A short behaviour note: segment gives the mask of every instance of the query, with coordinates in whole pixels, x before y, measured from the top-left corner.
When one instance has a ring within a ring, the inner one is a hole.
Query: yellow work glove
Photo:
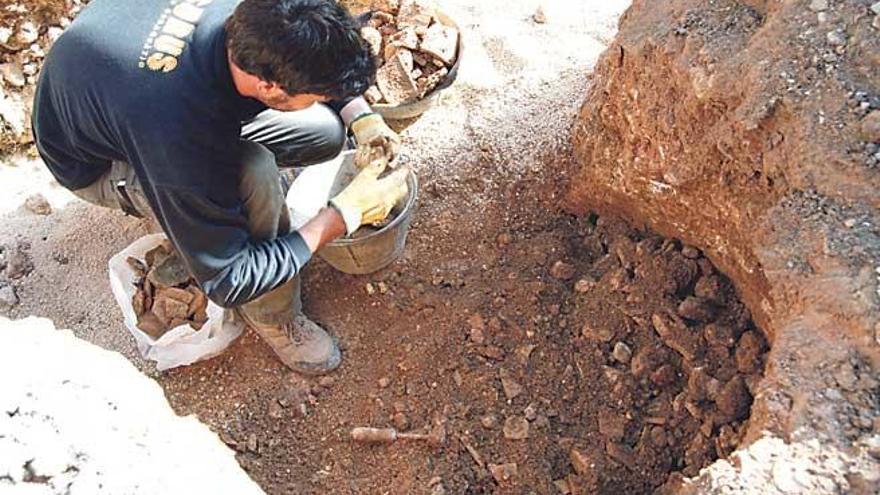
[[[388,162],[390,162],[397,156],[401,142],[401,137],[387,125],[381,115],[376,113],[372,113],[357,118],[351,123],[350,127],[353,133],[358,146],[358,155],[366,154],[365,147],[375,148],[380,147],[383,151]],[[366,166],[369,160],[362,159],[356,159],[356,163]]]
[[[385,219],[394,207],[398,203],[408,194],[408,186],[406,180],[409,171],[405,168],[400,168],[380,180],[379,177],[387,167],[387,160],[382,149],[374,149],[370,154],[373,159],[358,174],[347,187],[336,196],[330,200],[330,204],[340,213],[345,222],[347,234],[351,236],[361,225],[376,223]]]

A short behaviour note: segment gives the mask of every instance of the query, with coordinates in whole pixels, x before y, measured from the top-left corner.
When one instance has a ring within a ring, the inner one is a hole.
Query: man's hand
[[[408,186],[406,180],[408,173],[408,169],[400,168],[384,178],[378,179],[388,165],[382,149],[374,147],[369,153],[371,160],[346,188],[330,201],[331,205],[339,211],[345,222],[347,232],[350,236],[363,224],[375,223],[384,220],[395,206],[408,192]]]
[[[401,142],[400,136],[387,125],[381,115],[375,113],[371,113],[354,120],[350,126],[358,145],[358,155],[362,156],[367,152],[367,148],[382,148],[387,161],[390,162],[397,156]],[[366,166],[369,164],[369,160],[362,158],[355,162]]]

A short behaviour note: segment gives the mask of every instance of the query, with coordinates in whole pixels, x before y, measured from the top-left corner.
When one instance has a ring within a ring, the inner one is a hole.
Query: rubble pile
[[[20,1],[0,8],[0,155],[21,149],[32,142],[29,121],[29,112],[40,67],[50,47],[60,36],[86,2],[78,0],[69,3],[62,0],[49,0],[36,2]]]
[[[732,285],[698,250],[675,241],[612,226],[601,221],[582,239],[581,254],[590,264],[579,267],[574,262],[564,278],[550,269],[555,278],[574,284],[582,294],[573,302],[572,316],[588,316],[580,328],[583,350],[607,356],[602,374],[609,391],[609,401],[598,411],[598,428],[605,444],[572,451],[572,458],[584,457],[621,465],[628,469],[657,469],[693,476],[718,458],[730,456],[743,436],[755,389],[762,375],[768,345],[760,331],[756,329],[745,306],[739,301]],[[598,308],[591,307],[601,294],[611,294],[613,301],[611,315],[596,318]],[[601,480],[575,471],[568,482],[596,490]],[[570,275],[575,269],[581,275],[576,279]]]
[[[459,39],[458,28],[444,24],[438,17],[438,13],[433,4],[424,0],[382,0],[372,3],[373,11],[368,25],[361,29],[362,36],[369,44],[378,61],[379,66],[376,85],[370,87],[365,96],[370,104],[381,103],[396,105],[412,102],[425,97],[437,88],[449,74],[457,59]]]
[[[138,317],[137,327],[156,340],[171,329],[188,324],[196,330],[200,330],[207,321],[207,297],[198,287],[178,255],[167,241],[147,252],[143,261],[130,256],[127,261],[136,274],[135,285],[137,289],[132,298],[132,305]]]

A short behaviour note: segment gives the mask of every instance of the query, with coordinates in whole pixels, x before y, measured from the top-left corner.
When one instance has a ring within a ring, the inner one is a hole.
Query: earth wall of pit
[[[876,371],[880,354],[880,314],[877,307],[880,252],[880,18],[868,1],[813,2],[802,1],[673,0],[666,2],[636,0],[620,21],[619,33],[600,61],[573,132],[579,167],[565,201],[570,212],[615,214],[702,249],[735,283],[757,322],[772,343],[766,375],[757,392],[747,442],[754,444],[766,437],[781,438],[788,447],[814,441],[842,452],[852,463],[873,459],[867,453],[878,440],[878,391]],[[853,490],[865,479],[851,481],[841,472],[825,474],[837,488]],[[869,474],[869,488],[879,486]]]

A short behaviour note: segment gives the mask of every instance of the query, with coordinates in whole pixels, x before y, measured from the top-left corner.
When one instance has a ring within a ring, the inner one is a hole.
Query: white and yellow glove
[[[382,179],[378,178],[386,169],[388,162],[381,148],[375,148],[368,153],[371,159],[346,188],[330,200],[330,204],[341,214],[345,223],[347,234],[351,236],[361,225],[377,223],[385,219],[391,211],[408,193],[407,177],[408,169],[402,167]]]
[[[399,135],[387,125],[381,115],[374,113],[369,113],[355,119],[350,125],[352,131],[358,146],[358,155],[361,156],[365,153],[366,147],[374,148],[379,147],[382,149],[388,162],[391,162],[398,154],[401,143],[401,139]],[[355,162],[366,166],[369,162],[364,158],[360,158]]]

